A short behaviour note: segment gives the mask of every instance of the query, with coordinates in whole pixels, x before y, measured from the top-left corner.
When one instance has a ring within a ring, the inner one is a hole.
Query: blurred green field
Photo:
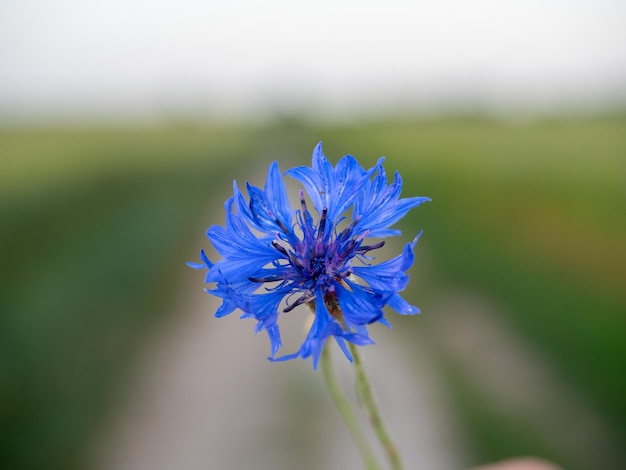
[[[305,124],[296,120],[262,127],[173,126],[88,129],[3,129],[0,137],[0,468],[39,469],[81,469],[84,447],[107,414],[141,345],[172,310],[180,285],[184,261],[197,257],[197,239],[206,227],[206,212],[221,210],[232,179],[246,180],[252,167],[262,168],[276,158],[282,165],[308,164],[313,146],[321,139],[331,161],[346,153],[356,155],[364,166],[373,164],[380,155],[387,155],[387,170],[400,169],[405,182],[405,194],[431,196],[434,202],[409,215],[401,228],[408,234],[426,229],[418,250],[419,280],[407,295],[426,312],[416,322],[402,322],[403,328],[437,352],[470,453],[467,466],[513,455],[537,454],[554,460],[571,470],[590,468],[582,458],[598,461],[598,468],[624,468],[626,457],[621,445],[626,439],[626,381],[624,377],[626,292],[626,118],[579,119],[565,118],[515,122],[478,118],[414,119],[336,126]],[[548,359],[565,385],[592,406],[610,431],[610,456],[570,454],[519,416],[500,413],[437,336],[437,325],[427,317],[429,308],[451,292],[475,292],[502,306],[503,319]]]

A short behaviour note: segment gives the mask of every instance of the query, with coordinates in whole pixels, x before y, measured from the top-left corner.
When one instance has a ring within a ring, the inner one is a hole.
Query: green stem
[[[368,470],[379,470],[380,468],[372,451],[360,428],[357,418],[348,400],[342,391],[336,379],[333,369],[328,345],[325,345],[321,358],[321,367],[325,381],[335,405],[342,416],[354,442],[355,443]]]
[[[401,470],[403,468],[399,454],[395,445],[391,440],[384,426],[366,374],[362,364],[358,349],[354,344],[348,343],[351,354],[352,354],[357,375],[356,382],[357,395],[361,405],[376,434],[386,453],[393,470]]]

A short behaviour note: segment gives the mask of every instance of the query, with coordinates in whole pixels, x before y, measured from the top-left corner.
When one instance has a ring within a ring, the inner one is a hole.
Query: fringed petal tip
[[[313,152],[312,153],[312,159],[314,160],[317,158],[326,158],[323,152],[323,142],[319,141],[314,148]]]
[[[194,262],[186,262],[186,265],[194,269],[207,269],[207,266],[204,264],[202,264]]]
[[[415,237],[411,243],[411,248],[414,248],[418,241],[422,235],[423,234],[423,230],[420,230]]]
[[[420,309],[410,304],[397,293],[392,295],[389,301],[388,305],[398,313],[402,315],[415,315],[421,313]]]
[[[281,356],[280,357],[276,357],[273,355],[268,357],[267,359],[271,362],[283,362],[294,359],[300,357],[300,353],[298,350],[298,352]]]
[[[200,254],[200,258],[203,263],[190,262],[186,262],[186,265],[194,269],[210,269],[213,265],[213,264],[208,258],[204,250],[205,249],[201,249]]]

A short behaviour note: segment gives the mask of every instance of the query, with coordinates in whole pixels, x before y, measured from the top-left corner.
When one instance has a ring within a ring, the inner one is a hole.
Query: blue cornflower
[[[402,186],[400,175],[396,172],[392,183],[388,184],[382,157],[373,168],[365,171],[351,155],[345,155],[334,168],[323,154],[320,142],[313,151],[312,167],[296,167],[284,173],[302,184],[315,210],[313,214],[308,207],[304,191],[300,190],[300,208],[294,209],[290,206],[283,178],[276,162],[270,165],[264,190],[247,183],[248,201],[234,182],[234,195],[225,202],[226,216],[225,226],[211,226],[206,234],[222,258],[214,263],[201,251],[201,263],[187,263],[195,269],[208,269],[205,282],[215,286],[205,291],[222,299],[222,304],[215,314],[218,319],[239,308],[243,313],[241,317],[257,319],[256,332],[267,330],[271,345],[271,361],[311,357],[316,368],[327,338],[333,336],[348,359],[353,360],[345,341],[360,345],[372,344],[366,325],[377,322],[390,326],[384,315],[383,308],[388,305],[401,314],[417,314],[419,310],[405,301],[398,293],[406,287],[409,278],[405,273],[414,261],[413,249],[421,232],[396,258],[373,265],[369,253],[383,246],[385,241],[371,242],[365,240],[399,235],[400,231],[389,228],[404,216],[410,209],[430,200],[426,197],[399,198]],[[306,303],[314,313],[314,319],[304,343],[295,353],[276,358],[281,342],[278,321],[280,316]]]

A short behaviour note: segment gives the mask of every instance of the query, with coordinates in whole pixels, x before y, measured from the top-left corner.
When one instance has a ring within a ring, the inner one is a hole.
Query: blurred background
[[[262,185],[269,162],[278,160],[282,169],[310,163],[311,150],[320,139],[331,162],[350,152],[367,168],[385,154],[387,172],[401,171],[405,196],[430,196],[434,201],[411,212],[400,224],[403,234],[384,255],[391,256],[423,228],[406,297],[424,313],[408,318],[389,313],[394,331],[373,327],[375,345],[363,351],[384,414],[409,468],[459,469],[518,455],[539,455],[571,470],[626,468],[626,340],[626,5],[616,0],[358,2],[354,1],[266,2],[3,0],[0,13],[0,468],[43,469],[358,468],[359,458],[316,373],[303,361],[269,364],[267,337],[253,335],[253,325],[236,317],[214,320],[215,300],[203,293],[203,275],[183,265],[210,246],[203,233],[212,223],[223,224],[223,203],[232,192],[232,180]],[[286,353],[296,349],[303,337],[304,313],[284,318]],[[336,353],[340,376],[349,390],[353,372]]]

